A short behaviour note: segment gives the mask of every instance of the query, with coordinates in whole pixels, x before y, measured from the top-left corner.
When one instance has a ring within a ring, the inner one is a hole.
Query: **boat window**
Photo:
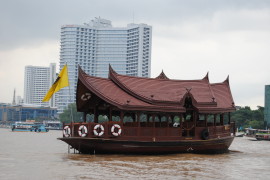
[[[120,122],[120,117],[118,116],[112,116],[112,121],[115,121]]]
[[[199,120],[201,121],[205,120],[205,115],[203,114],[199,114]]]
[[[152,127],[153,126],[152,117],[150,114],[141,114],[140,117],[140,126],[143,127]]]
[[[109,120],[108,116],[106,115],[99,115],[98,118],[99,123],[108,122]]]
[[[140,122],[147,122],[147,115],[142,113],[140,116]]]
[[[129,122],[134,122],[134,120],[132,116],[130,115],[125,115],[123,121],[124,123]]]
[[[176,127],[174,128],[179,127],[180,127],[181,122],[180,121],[180,117],[178,116],[174,116],[173,118],[173,122],[169,124],[171,125],[168,126],[172,127]]]
[[[167,127],[168,125],[168,120],[167,116],[162,116],[161,119],[160,126],[163,127]]]
[[[155,122],[160,122],[160,120],[159,116],[155,116]]]
[[[216,117],[216,125],[220,125],[220,114],[217,114]]]
[[[207,118],[207,122],[210,123],[214,123],[214,115],[208,115]]]
[[[94,122],[94,114],[87,114],[86,117],[86,122]]]
[[[193,119],[193,118],[192,114],[184,114],[184,117],[185,121],[192,121]]]
[[[112,111],[112,121],[115,121],[120,122],[121,118],[120,117],[120,111]]]
[[[180,117],[178,116],[174,116],[173,121],[174,124],[175,122],[180,124]]]
[[[161,122],[167,122],[167,117],[166,116],[162,116],[161,118]]]
[[[224,116],[223,125],[225,125],[229,124],[229,113],[225,113]]]
[[[207,118],[207,126],[213,126],[214,124],[214,115],[212,114],[210,115],[208,115]]]

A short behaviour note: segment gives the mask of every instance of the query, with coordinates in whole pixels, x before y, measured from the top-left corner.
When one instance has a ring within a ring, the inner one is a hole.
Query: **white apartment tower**
[[[45,106],[56,107],[55,102],[55,95],[53,96],[49,102],[42,102],[43,99],[49,89],[54,82],[56,78],[56,65],[55,63],[51,63],[49,67],[31,66],[26,66],[25,68],[24,83],[24,103],[26,104],[30,104],[40,106]]]
[[[151,65],[151,57],[152,27],[145,24],[128,24],[127,27],[112,27],[111,21],[99,18],[96,18],[89,23],[85,23],[84,25],[65,25],[61,27],[61,39],[60,62],[60,68],[62,69],[67,62],[70,87],[62,89],[59,93],[58,111],[62,113],[69,103],[75,102],[75,95],[78,75],[78,65],[80,65],[83,70],[90,75],[101,77],[108,77],[109,63],[117,73],[126,75],[144,77],[150,77]]]

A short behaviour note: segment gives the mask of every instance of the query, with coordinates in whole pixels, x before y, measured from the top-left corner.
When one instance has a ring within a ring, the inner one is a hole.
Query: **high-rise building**
[[[113,68],[114,70],[120,74],[143,77],[150,77],[151,65],[151,57],[152,27],[145,24],[128,24],[127,27],[113,27],[111,21],[99,18],[96,18],[89,23],[86,23],[82,25],[65,25],[61,27],[61,40],[60,63],[61,70],[67,62],[70,87],[65,88],[60,91],[58,95],[59,101],[57,105],[59,112],[62,112],[66,108],[68,104],[75,101],[75,97],[78,69],[79,64],[85,72],[93,76],[104,77],[108,77],[109,63]]]
[[[265,85],[265,101],[264,116],[264,120],[267,124],[268,128],[270,128],[270,85]]]
[[[25,68],[24,83],[24,103],[26,104],[30,104],[44,106],[56,107],[55,102],[55,96],[53,96],[49,102],[42,102],[43,99],[49,89],[55,80],[56,78],[56,65],[55,63],[51,63],[49,67],[31,66],[26,66]]]

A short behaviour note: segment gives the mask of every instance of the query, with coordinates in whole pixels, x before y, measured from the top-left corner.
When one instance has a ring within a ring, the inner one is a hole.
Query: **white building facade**
[[[112,27],[111,21],[99,18],[97,18],[88,23],[83,24],[85,25],[65,25],[61,27],[61,39],[60,62],[60,70],[67,62],[70,86],[59,91],[58,97],[59,99],[57,105],[59,112],[63,112],[69,103],[75,102],[75,95],[78,75],[78,64],[89,75],[101,77],[108,77],[109,63],[117,73],[126,75],[144,77],[150,77],[151,71],[151,55],[152,33],[152,27],[145,24],[128,24],[127,27]]]
[[[24,103],[33,105],[42,106],[56,107],[55,100],[55,95],[53,96],[49,102],[42,102],[43,99],[46,94],[51,86],[54,82],[56,78],[56,65],[55,63],[51,63],[49,67],[33,66],[26,66],[25,68],[24,83]]]

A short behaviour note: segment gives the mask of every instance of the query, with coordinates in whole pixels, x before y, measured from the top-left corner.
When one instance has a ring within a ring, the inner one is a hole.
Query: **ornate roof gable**
[[[156,79],[169,79],[165,74],[163,71],[163,69],[159,76],[156,77]]]

